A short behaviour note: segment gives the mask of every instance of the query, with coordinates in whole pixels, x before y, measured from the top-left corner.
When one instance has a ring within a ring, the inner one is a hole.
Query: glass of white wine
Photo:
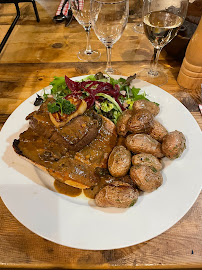
[[[111,61],[111,51],[112,47],[120,38],[124,30],[128,20],[129,10],[129,0],[91,0],[91,19],[93,28],[95,33],[100,41],[106,46],[107,54],[107,65],[105,71],[107,73],[114,73],[114,69],[112,68]]]
[[[86,33],[87,39],[87,41],[86,48],[79,51],[77,55],[79,59],[88,62],[92,62],[98,60],[100,57],[100,52],[96,50],[92,50],[91,48],[90,39],[91,21],[90,14],[90,0],[70,0],[71,8],[74,16],[79,23],[80,24],[82,25]]]
[[[154,47],[154,53],[152,62],[149,69],[145,68],[137,74],[137,78],[144,80],[148,82],[159,86],[165,84],[167,81],[167,76],[163,69],[157,69],[158,61],[160,53],[163,47],[167,44],[176,36],[179,29],[183,23],[186,16],[188,5],[189,0],[144,0],[143,9],[143,21],[144,31],[146,36]]]

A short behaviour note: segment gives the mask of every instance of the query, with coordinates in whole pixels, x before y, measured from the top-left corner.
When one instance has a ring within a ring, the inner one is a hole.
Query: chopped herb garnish
[[[137,200],[133,200],[129,206],[130,207],[131,207],[135,204]]]
[[[156,168],[152,167],[151,166],[152,171],[156,173],[157,172]]]
[[[49,103],[47,104],[48,110],[50,113],[55,113],[59,111],[60,110],[60,106],[55,102],[51,103]]]
[[[60,97],[59,97],[54,101],[56,102],[49,103],[47,104],[48,108],[48,110],[51,114],[52,113],[60,112],[61,115],[65,114],[69,114],[68,115],[75,111],[76,109],[75,105],[70,102],[70,101]]]

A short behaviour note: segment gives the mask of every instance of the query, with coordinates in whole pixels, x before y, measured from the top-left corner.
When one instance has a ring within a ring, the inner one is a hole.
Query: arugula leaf
[[[90,75],[82,79],[82,81],[96,81],[96,79],[94,75]]]
[[[133,79],[134,80],[136,78],[136,74],[135,74],[131,76],[130,76],[126,79],[125,84],[129,86]]]
[[[99,73],[96,73],[94,77],[95,77],[96,80],[100,80],[107,79],[107,76],[106,78],[102,72],[97,72]]]
[[[109,78],[105,76],[104,75],[102,72],[99,72],[94,75],[89,75],[81,80],[84,81],[89,81],[87,80],[91,81],[95,81],[108,82],[109,80]]]
[[[138,96],[139,92],[141,89],[139,88],[132,87],[131,89],[132,97],[135,98]]]

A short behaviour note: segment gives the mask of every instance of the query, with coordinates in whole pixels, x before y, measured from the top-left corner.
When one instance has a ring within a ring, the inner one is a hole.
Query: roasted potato
[[[120,145],[115,147],[114,148],[111,153],[108,160],[108,169],[111,175],[115,177],[118,177],[125,176],[129,170],[131,165],[131,153],[125,147]]]
[[[164,126],[160,123],[158,121],[154,120],[153,127],[150,133],[149,134],[151,137],[160,142],[162,142],[164,136],[168,134],[168,132]]]
[[[128,150],[132,151],[134,153],[146,153],[151,154],[157,157],[157,158],[161,158],[164,156],[161,149],[161,144],[150,136],[151,135],[143,134],[131,134],[126,137],[125,144]]]
[[[162,146],[162,150],[165,156],[171,159],[175,159],[179,157],[182,153],[186,147],[186,141],[185,137],[182,132],[175,130],[175,131],[168,133],[163,139]]]
[[[135,165],[142,165],[149,166],[154,168],[158,171],[162,170],[162,165],[159,159],[154,156],[151,154],[143,153],[139,153],[141,154],[134,155],[132,158],[132,164]]]
[[[130,184],[119,181],[115,181],[108,185],[107,185],[101,189],[98,193],[95,198],[95,202],[97,206],[104,207],[111,207],[126,208],[132,206],[137,201],[139,193],[138,190],[133,188]]]
[[[154,167],[151,167],[142,165],[140,166],[132,166],[130,170],[130,174],[131,178],[136,184],[140,190],[148,192],[151,192],[155,190],[160,186],[162,185],[163,179],[161,173],[157,171]]]
[[[158,105],[156,103],[146,100],[138,100],[133,103],[133,110],[135,113],[139,110],[142,109],[146,109],[148,110],[155,116],[159,113],[160,109]]]
[[[128,132],[127,127],[127,123],[129,119],[132,115],[132,110],[125,110],[122,115],[118,118],[117,125],[116,124],[117,128],[117,134],[121,136],[125,136],[127,133]]]
[[[136,190],[137,186],[133,180],[131,178],[129,174],[126,174],[128,175],[119,178],[115,178],[115,179],[129,184],[135,188]]]
[[[135,114],[130,117],[127,123],[128,130],[133,133],[137,134],[138,133],[147,133],[151,132],[152,129],[154,124],[153,117],[152,113],[149,111],[145,109],[139,109]]]

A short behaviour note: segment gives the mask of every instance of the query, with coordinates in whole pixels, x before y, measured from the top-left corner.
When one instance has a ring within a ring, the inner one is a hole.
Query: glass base
[[[109,70],[105,68],[106,69],[102,70],[103,74],[114,75],[121,75],[123,72],[120,70],[116,68],[113,68]]]
[[[162,70],[160,70],[156,71],[155,75],[151,74],[151,70],[150,68],[146,68],[137,73],[137,79],[143,80],[149,83],[153,84],[157,86],[161,86],[167,83],[168,81],[168,77],[166,73]]]
[[[79,51],[77,55],[80,60],[87,62],[93,62],[99,60],[99,59],[101,55],[102,54],[98,51],[94,50],[90,51],[86,51],[84,48],[83,50]]]
[[[109,74],[113,74],[117,71],[111,67],[110,68],[106,68],[104,71],[104,73]]]
[[[144,34],[144,32],[143,23],[141,22],[137,23],[136,22],[133,28],[134,31],[138,33]]]

